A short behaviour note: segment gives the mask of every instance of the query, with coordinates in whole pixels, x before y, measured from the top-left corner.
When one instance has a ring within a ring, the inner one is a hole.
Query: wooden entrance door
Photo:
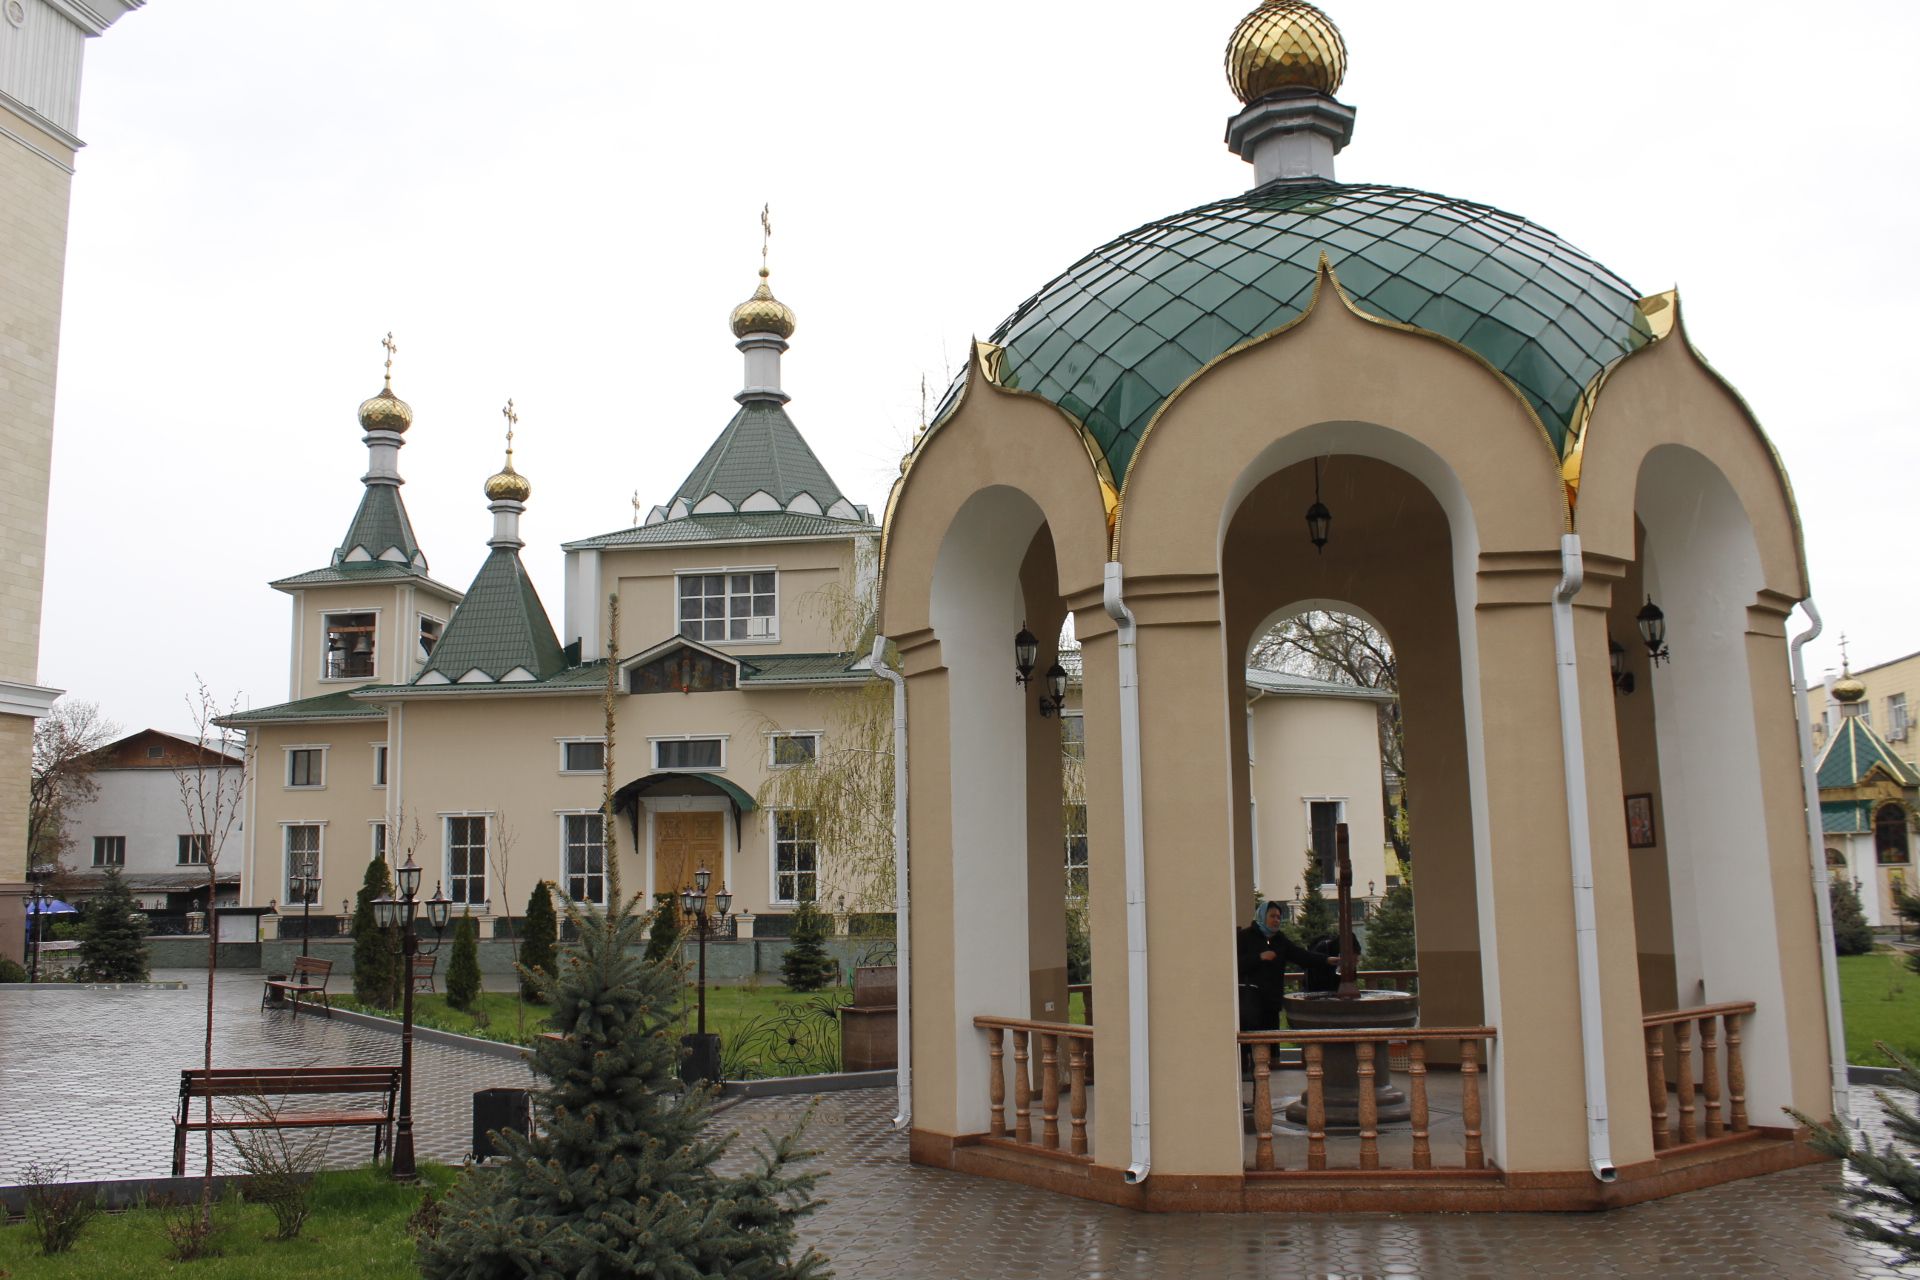
[[[724,875],[723,824],[726,814],[716,811],[661,811],[654,814],[654,885],[656,893],[677,892],[694,882],[695,874],[702,866],[711,871],[713,879],[710,892],[717,891]]]

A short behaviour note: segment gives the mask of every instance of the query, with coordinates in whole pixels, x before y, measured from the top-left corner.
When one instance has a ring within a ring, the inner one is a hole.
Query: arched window
[[[1876,811],[1874,822],[1875,843],[1879,862],[1883,864],[1905,864],[1909,862],[1909,848],[1907,815],[1904,806],[1888,802]]]
[[[1845,868],[1847,864],[1844,853],[1840,850],[1829,846],[1825,851],[1827,866],[1831,868]]]

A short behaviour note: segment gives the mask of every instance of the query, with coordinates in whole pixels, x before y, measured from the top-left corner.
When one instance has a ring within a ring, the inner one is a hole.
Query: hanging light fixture
[[[1664,614],[1648,595],[1645,606],[1636,614],[1636,621],[1642,640],[1648,650],[1653,666],[1671,662],[1671,655],[1665,643],[1666,626]]]
[[[1016,659],[1016,683],[1023,687],[1028,685],[1037,659],[1039,645],[1037,638],[1023,625],[1014,640]]]
[[[1060,713],[1064,708],[1068,679],[1067,674],[1059,662],[1055,661],[1046,672],[1047,692],[1038,699],[1040,712],[1043,717],[1049,717]]]
[[[1626,667],[1626,650],[1609,636],[1609,654],[1613,685],[1617,694],[1631,695],[1635,688],[1635,677]]]
[[[1317,457],[1314,461],[1315,499],[1305,515],[1310,538],[1318,553],[1322,553],[1329,539],[1332,515],[1321,499],[1321,474],[1320,461]]]

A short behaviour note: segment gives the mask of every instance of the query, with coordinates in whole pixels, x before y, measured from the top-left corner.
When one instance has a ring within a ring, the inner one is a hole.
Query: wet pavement
[[[910,1166],[905,1138],[887,1129],[895,1098],[889,1089],[746,1101],[722,1113],[716,1123],[740,1132],[735,1159],[761,1132],[786,1130],[812,1107],[808,1145],[819,1150],[824,1205],[802,1228],[842,1277],[1097,1280],[1125,1277],[1444,1277],[1451,1280],[1512,1276],[1890,1277],[1902,1274],[1872,1247],[1848,1240],[1830,1216],[1842,1174],[1834,1164],[1799,1169],[1601,1214],[1351,1215],[1146,1215],[994,1180]],[[180,1068],[199,1064],[206,991],[199,974],[167,973],[190,984],[178,991],[0,988],[0,1186],[15,1181],[30,1161],[65,1161],[70,1178],[160,1177],[168,1170]],[[397,1037],[337,1020],[258,1010],[260,976],[234,973],[216,982],[215,1065],[290,1065],[398,1062]],[[524,1065],[471,1050],[416,1044],[416,1133],[420,1158],[457,1162],[467,1150],[473,1090],[528,1083]],[[365,1131],[348,1130],[331,1142],[327,1164],[363,1164],[371,1148]],[[1857,1114],[1879,1116],[1870,1091],[1855,1089]]]

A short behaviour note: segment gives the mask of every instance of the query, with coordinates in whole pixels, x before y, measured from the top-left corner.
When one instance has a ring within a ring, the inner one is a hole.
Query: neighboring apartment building
[[[24,941],[27,816],[34,720],[47,712],[59,692],[38,684],[39,639],[59,328],[66,259],[67,224],[76,153],[85,145],[76,134],[84,45],[145,0],[0,0],[0,192],[0,259],[7,286],[0,290],[0,449],[8,463],[0,472],[0,681],[0,955],[18,956]]]
[[[184,912],[205,906],[210,841],[198,802],[182,800],[181,777],[206,769],[205,788],[190,788],[190,796],[221,794],[238,797],[242,755],[240,749],[203,748],[197,740],[149,728],[116,741],[93,753],[94,796],[73,806],[65,819],[69,845],[63,857],[62,894],[84,897],[97,887],[109,868],[118,868],[142,908],[150,912]],[[217,906],[233,905],[239,901],[244,830],[237,825],[229,834],[216,871]]]
[[[1920,759],[1920,742],[1915,742],[1909,696],[1920,697],[1920,653],[1914,653],[1855,672],[1843,668],[1840,676],[1829,676],[1825,682],[1823,700],[1809,690],[1809,700],[1820,711],[1813,723],[1816,750],[1822,748],[1844,714],[1853,711],[1910,763]],[[1837,687],[1848,678],[1859,682],[1865,693],[1854,703],[1843,702],[1834,695]]]
[[[538,879],[578,900],[606,903],[614,849],[626,892],[676,891],[704,867],[733,891],[735,911],[783,912],[799,901],[841,894],[807,813],[763,810],[755,801],[769,772],[816,756],[826,725],[817,691],[867,682],[867,655],[840,651],[824,601],[830,590],[864,591],[879,530],[826,472],[786,413],[779,368],[794,321],[763,280],[731,322],[747,367],[738,410],[682,485],[641,524],[566,544],[564,625],[557,633],[522,562],[519,524],[533,487],[513,466],[511,428],[505,467],[483,486],[493,521],[489,555],[465,593],[434,580],[399,495],[398,455],[413,415],[388,384],[359,411],[371,460],[359,509],[327,566],[273,583],[293,598],[289,701],[229,718],[247,731],[253,771],[246,812],[247,903],[297,902],[290,871],[310,854],[321,877],[311,900],[331,904],[357,892],[370,857],[416,858],[425,881],[480,918],[521,913]],[[603,829],[604,690],[615,681],[615,832]],[[609,596],[619,598],[617,652],[609,653]]]

